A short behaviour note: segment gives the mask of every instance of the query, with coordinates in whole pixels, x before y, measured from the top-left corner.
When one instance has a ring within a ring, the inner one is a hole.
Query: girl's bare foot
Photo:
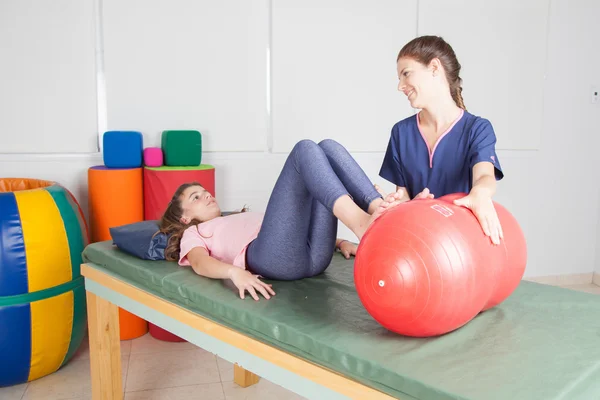
[[[358,228],[354,233],[356,234],[359,240],[361,240],[368,227],[387,211],[392,208],[404,202],[396,199],[392,202],[386,201],[382,201],[372,214],[365,219],[365,220]]]

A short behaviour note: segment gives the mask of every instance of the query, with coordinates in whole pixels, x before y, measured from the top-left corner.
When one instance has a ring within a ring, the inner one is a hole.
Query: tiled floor
[[[576,285],[562,285],[561,287],[567,288],[571,289],[585,292],[593,294],[597,294],[600,295],[600,286],[598,286],[594,284],[580,284]]]
[[[244,389],[233,383],[233,368],[232,364],[187,342],[179,343],[166,342],[155,339],[147,334],[139,338],[121,342],[123,384],[126,393],[125,400],[189,400],[194,399],[213,400],[267,400],[298,399],[302,398],[262,378],[257,385]],[[86,337],[75,357],[64,367],[55,373],[26,384],[0,389],[0,400],[78,400],[91,399],[90,371],[88,342]]]
[[[211,400],[215,399],[226,400],[293,400],[302,398],[264,379],[256,385],[244,389],[233,383],[233,368],[232,364],[188,343],[174,343],[159,341],[148,334],[140,338],[129,341],[123,341],[121,346],[122,356],[123,383],[126,394],[124,400],[187,400],[196,399]],[[76,355],[64,368],[50,375],[29,383],[0,389],[0,399],[5,400],[76,400],[91,399],[88,344],[86,339]],[[572,289],[600,295],[600,287],[592,284],[562,286]]]

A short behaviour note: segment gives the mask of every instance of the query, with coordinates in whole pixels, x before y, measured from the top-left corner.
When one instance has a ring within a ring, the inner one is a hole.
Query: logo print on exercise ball
[[[451,209],[447,207],[440,204],[435,204],[431,206],[432,209],[438,212],[443,215],[443,216],[448,217],[452,216],[454,213]]]

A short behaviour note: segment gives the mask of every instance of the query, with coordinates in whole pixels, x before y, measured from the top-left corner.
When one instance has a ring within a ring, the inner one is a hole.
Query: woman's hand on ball
[[[425,188],[425,189],[414,197],[413,200],[422,199],[432,199],[434,198],[434,194],[430,193],[429,189],[427,188]]]
[[[491,238],[492,242],[496,245],[500,244],[500,240],[504,238],[502,228],[491,197],[476,192],[472,190],[470,194],[454,201],[454,205],[463,206],[470,209],[477,218],[485,234]]]
[[[374,185],[374,186],[376,190],[382,197],[383,201],[389,203],[393,203],[397,201],[406,201],[405,197],[408,198],[404,189],[400,188],[395,192],[389,193],[391,194],[386,194],[379,185],[375,184]]]

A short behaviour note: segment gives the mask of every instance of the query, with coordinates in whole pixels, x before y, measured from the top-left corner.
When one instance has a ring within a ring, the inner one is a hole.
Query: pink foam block
[[[163,165],[163,153],[161,148],[155,147],[150,147],[145,149],[143,153],[144,161],[144,165],[151,167],[159,167]]]

